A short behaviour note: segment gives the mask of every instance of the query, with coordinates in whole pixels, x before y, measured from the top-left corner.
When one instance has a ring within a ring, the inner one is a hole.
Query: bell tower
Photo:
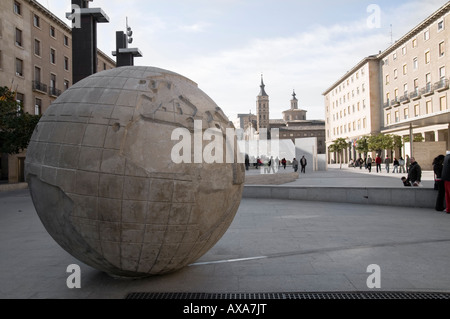
[[[261,74],[261,79],[260,92],[258,96],[257,97],[256,108],[257,112],[257,129],[259,133],[261,129],[265,129],[269,130],[269,97],[265,91],[265,86],[263,81],[263,77]]]

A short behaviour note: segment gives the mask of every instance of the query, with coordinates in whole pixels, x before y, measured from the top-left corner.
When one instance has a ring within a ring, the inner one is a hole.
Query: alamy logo
[[[81,28],[81,9],[78,5],[74,4],[72,4],[71,9],[71,13],[67,13],[66,15],[67,19],[72,21],[72,28]]]
[[[366,8],[367,13],[371,13],[367,19],[367,27],[370,29],[381,28],[381,11],[380,6],[379,6],[375,4],[371,4]]]
[[[240,134],[233,128],[226,128],[224,137],[222,129],[216,128],[209,128],[203,131],[202,120],[194,120],[194,134],[186,128],[177,128],[172,131],[171,141],[180,141],[174,145],[171,151],[171,161],[176,164],[185,163],[189,164],[193,163],[198,164],[207,163],[205,164],[217,163],[221,164],[226,163],[231,164],[236,163],[245,164],[245,154],[249,153],[249,149],[240,149],[237,143]],[[267,129],[260,135],[266,138],[257,141],[257,153],[275,157],[279,155],[279,139],[267,139]],[[278,136],[278,129],[271,129],[272,136]],[[206,140],[207,144],[203,145]],[[248,144],[244,146],[248,148]]]
[[[366,283],[368,288],[370,289],[374,289],[375,288],[380,289],[381,287],[381,268],[378,264],[372,264],[367,267],[367,273],[371,273],[367,279]]]

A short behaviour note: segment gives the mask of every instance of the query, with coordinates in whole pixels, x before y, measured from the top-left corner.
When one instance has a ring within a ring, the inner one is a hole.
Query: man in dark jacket
[[[412,186],[419,186],[419,185],[421,181],[421,176],[422,174],[420,165],[416,162],[414,157],[411,157],[411,164],[409,170],[407,181],[409,181],[410,182]]]
[[[442,171],[441,179],[444,181],[445,189],[445,194],[446,206],[447,206],[446,210],[447,214],[450,214],[450,151],[447,151],[447,154],[444,160]]]
[[[444,155],[438,155],[434,160],[432,164],[435,177],[435,184],[434,189],[438,191],[437,197],[436,199],[435,210],[440,212],[444,210],[445,194],[445,184],[443,180],[442,182],[442,174],[443,164],[445,157]]]

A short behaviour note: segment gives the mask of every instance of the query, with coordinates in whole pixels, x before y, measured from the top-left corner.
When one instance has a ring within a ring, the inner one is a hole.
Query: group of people
[[[409,168],[412,162],[408,155],[406,155],[406,160],[401,157],[399,159],[395,158],[392,162],[388,155],[383,161],[378,153],[374,160],[370,155],[365,159],[360,158],[355,161],[354,167],[359,167],[361,170],[363,166],[371,172],[372,168],[372,165],[376,165],[376,169],[377,173],[382,173],[382,163],[384,162],[387,173],[391,172],[390,171],[390,164],[393,163],[393,169],[392,173],[409,173]],[[406,169],[404,168],[406,164]]]
[[[433,167],[435,179],[435,184],[434,189],[438,191],[438,194],[436,199],[436,203],[435,207],[436,211],[444,211],[444,208],[447,214],[450,214],[450,151],[447,151],[446,156],[440,155],[435,158],[433,162]],[[444,207],[445,202],[446,210]]]
[[[298,171],[299,163],[300,163],[301,167],[301,173],[305,174],[306,172],[307,161],[305,157],[303,156],[300,160],[300,162],[295,158],[294,158],[292,163],[294,171],[296,172]]]
[[[250,158],[248,154],[246,154],[245,157],[245,166],[246,170],[249,170],[250,164],[253,163],[253,166],[257,169],[264,165],[264,164],[263,160],[259,157],[258,156],[255,160],[254,158]],[[267,162],[268,168],[272,168],[276,167],[281,168],[281,165],[286,170],[287,162],[286,158],[279,160],[279,158],[273,159],[273,157],[271,157]],[[300,164],[302,173],[306,173],[307,160],[306,159],[304,155],[299,162],[295,157],[292,162],[292,166],[295,172],[297,172]]]

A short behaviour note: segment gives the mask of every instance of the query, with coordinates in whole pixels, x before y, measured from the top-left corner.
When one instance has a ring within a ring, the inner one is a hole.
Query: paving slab
[[[419,291],[450,292],[450,252],[450,215],[430,209],[392,207],[354,204],[258,199],[243,199],[232,225],[218,243],[195,263],[177,272],[166,275],[136,280],[113,278],[80,262],[60,248],[43,227],[37,215],[27,189],[0,193],[0,298],[40,299],[45,298],[68,298],[81,299],[104,298],[121,299],[133,292],[200,292],[223,293],[352,291],[368,291],[367,280],[370,274],[366,268],[373,264],[379,265],[381,287],[378,291]],[[75,263],[81,267],[81,289],[69,289],[66,282],[69,274],[66,267]]]

